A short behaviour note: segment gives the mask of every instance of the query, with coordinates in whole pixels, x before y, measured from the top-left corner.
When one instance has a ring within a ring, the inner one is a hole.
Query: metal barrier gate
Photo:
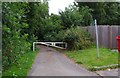
[[[35,51],[36,44],[42,44],[43,45],[50,46],[62,49],[66,49],[67,47],[67,43],[65,42],[33,42],[33,51]],[[59,45],[63,44],[62,45],[62,46]]]

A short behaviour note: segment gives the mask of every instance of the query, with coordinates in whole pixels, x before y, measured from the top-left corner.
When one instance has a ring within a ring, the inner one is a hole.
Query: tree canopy
[[[99,24],[103,25],[101,24],[108,25],[120,25],[120,21],[119,23],[120,17],[120,3],[116,2],[109,2],[111,3],[107,2],[76,2],[78,3],[77,7],[78,5],[79,9],[82,7],[88,6],[89,8],[93,9],[92,13],[93,19],[97,19],[98,20],[98,24]]]

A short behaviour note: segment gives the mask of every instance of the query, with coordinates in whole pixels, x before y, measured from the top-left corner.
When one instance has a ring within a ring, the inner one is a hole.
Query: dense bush
[[[2,32],[2,49],[3,47],[2,52],[2,61],[3,71],[9,67],[10,65],[15,64],[18,59],[19,58],[24,54],[30,51],[31,44],[30,43],[28,40],[28,36],[29,36],[28,34],[23,32],[23,30],[27,29],[29,27],[26,20],[26,13],[29,12],[28,7],[28,3],[19,3],[15,2],[17,3],[3,3],[2,6],[2,29],[3,27]]]
[[[36,2],[38,3],[29,3],[30,11],[27,16],[28,17],[28,21],[29,27],[27,30],[28,33],[31,38],[32,33],[33,34],[38,37],[38,40],[41,41],[55,41],[56,39],[56,37],[55,37],[59,30],[60,31],[62,27],[60,24],[61,24],[60,16],[58,15],[53,14],[49,15],[48,12],[48,3]]]
[[[49,17],[51,18],[47,19],[47,22],[46,27],[45,25],[47,32],[46,30],[46,34],[44,34],[44,41],[57,41],[56,36],[60,30],[61,31],[63,29],[63,25],[62,27],[60,17],[59,15],[51,14]]]
[[[83,49],[87,47],[92,44],[90,39],[90,35],[86,32],[85,28],[79,27],[70,27],[72,28],[63,31],[59,31],[61,32],[57,35],[57,39],[60,40],[64,41],[68,43],[68,49]]]

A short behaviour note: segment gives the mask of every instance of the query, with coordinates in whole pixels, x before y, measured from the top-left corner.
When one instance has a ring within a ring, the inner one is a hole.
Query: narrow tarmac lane
[[[40,46],[40,51],[36,57],[33,65],[32,68],[28,74],[28,76],[98,76],[96,73],[92,72],[89,71],[83,68],[76,64],[72,61],[59,52],[49,47],[44,46],[40,45],[39,48]]]

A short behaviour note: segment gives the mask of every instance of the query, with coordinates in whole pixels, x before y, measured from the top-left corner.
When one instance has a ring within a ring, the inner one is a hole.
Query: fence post
[[[35,42],[33,42],[33,51],[35,51]]]

